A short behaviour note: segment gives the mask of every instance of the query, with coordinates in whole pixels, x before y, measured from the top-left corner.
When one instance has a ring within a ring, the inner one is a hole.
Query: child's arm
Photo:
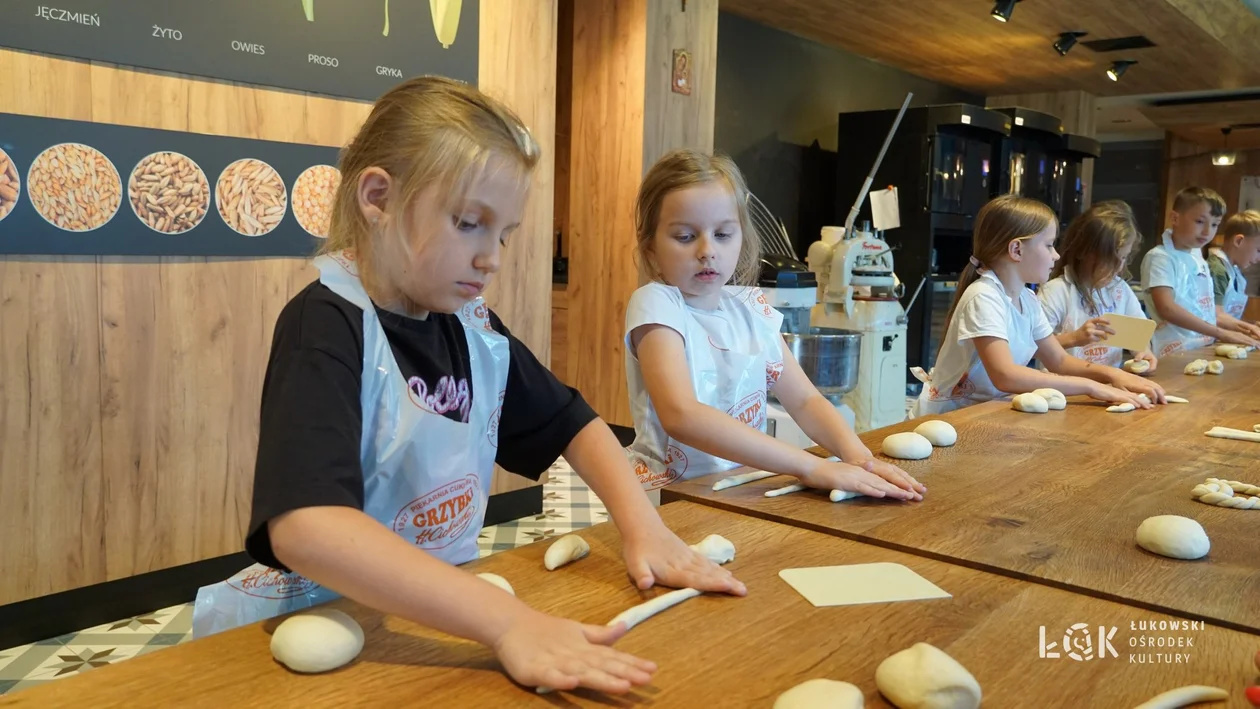
[[[987,374],[997,389],[1012,394],[1030,392],[1040,388],[1053,388],[1067,395],[1086,395],[1104,401],[1142,405],[1135,396],[1087,378],[1046,373],[1014,362],[1007,341],[999,337],[984,336],[973,338],[974,345]],[[1039,348],[1038,355],[1040,361],[1041,350],[1047,348],[1045,343],[1050,342],[1062,352],[1062,348],[1051,335],[1038,341]],[[1051,364],[1043,361],[1049,370]]]
[[[677,331],[663,325],[647,325],[636,328],[630,335],[641,366],[645,387],[663,427],[672,438],[699,450],[752,467],[795,477],[811,487],[848,490],[879,497],[886,495],[903,499],[915,499],[919,493],[899,487],[864,469],[842,463],[832,463],[754,429],[719,410],[701,403],[695,398],[686,361],[684,340]]]
[[[607,508],[623,539],[625,560],[630,574],[640,589],[646,589],[658,582],[667,586],[744,595],[747,588],[727,571],[695,552],[666,527],[644,493],[617,439],[602,419],[595,419],[585,426],[565,448],[564,456]]]
[[[1252,338],[1260,338],[1260,328],[1253,324],[1230,316],[1219,304],[1216,308],[1217,322],[1218,326],[1226,330],[1242,334]]]
[[[622,693],[649,682],[656,665],[608,647],[626,632],[624,626],[605,628],[553,617],[531,609],[515,597],[416,548],[360,510],[348,507],[306,507],[283,514],[267,523],[275,557],[297,573],[365,605],[493,648],[509,674],[523,685],[571,689],[581,685],[602,691]]]
[[[1149,380],[1113,367],[1091,363],[1067,354],[1054,338],[1045,338],[1038,342],[1038,360],[1042,362],[1049,371],[1065,376],[1086,378],[1115,388],[1137,393],[1144,393],[1154,403],[1166,403],[1162,387]]]
[[[877,459],[851,428],[832,403],[822,396],[795,359],[785,341],[780,336],[780,342],[783,370],[774,388],[775,396],[808,437],[847,463],[854,465],[873,464],[875,471],[887,479],[897,481],[902,488],[925,492],[926,488],[906,472],[896,466]]]
[[[1171,287],[1163,286],[1150,287],[1151,299],[1160,318],[1172,325],[1193,331],[1226,343],[1248,346],[1260,347],[1260,342],[1253,338],[1206,322],[1192,314],[1175,302],[1175,295]]]

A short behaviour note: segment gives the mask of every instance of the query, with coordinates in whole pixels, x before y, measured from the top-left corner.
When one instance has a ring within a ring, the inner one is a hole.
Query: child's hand
[[[645,590],[656,584],[677,588],[691,588],[710,592],[727,593],[738,596],[746,595],[746,587],[729,572],[689,547],[662,523],[645,531],[637,531],[631,535],[624,535],[624,557],[628,571],[637,588]]]
[[[926,487],[898,466],[876,458],[868,452],[865,457],[847,460],[850,464],[860,467],[873,473],[905,490],[917,492],[921,494],[926,492]]]
[[[1111,386],[1097,382],[1091,382],[1092,384],[1087,393],[1092,399],[1114,404],[1129,403],[1138,408],[1153,408],[1151,404],[1147,404],[1137,398],[1136,394]]]
[[[1158,364],[1158,360],[1151,350],[1146,350],[1135,354],[1134,359],[1139,361],[1143,360],[1149,362],[1150,366],[1146,373],[1148,375],[1154,374],[1157,369]]]
[[[847,463],[822,460],[808,473],[800,478],[801,483],[816,489],[857,492],[870,497],[882,498],[887,497],[905,500],[921,500],[923,495],[910,488],[904,488],[873,472],[876,466],[874,460],[867,460],[860,466]]]
[[[1145,394],[1153,404],[1166,404],[1165,393],[1160,385],[1152,381],[1125,371],[1116,369],[1111,378],[1111,385],[1136,394],[1140,393]]]
[[[1095,343],[1100,341],[1111,335],[1116,334],[1114,329],[1110,327],[1109,320],[1105,317],[1096,317],[1089,320],[1074,332],[1077,341],[1082,346]]]
[[[629,692],[634,686],[647,685],[656,669],[656,664],[608,647],[627,632],[625,625],[620,623],[613,627],[588,625],[547,615],[530,609],[494,642],[493,649],[508,673],[514,680],[525,686],[569,690],[582,686],[601,692],[619,694]]]
[[[1254,339],[1260,339],[1260,327],[1254,324],[1243,321],[1240,321],[1240,325],[1242,333],[1251,337]]]
[[[1235,332],[1226,330],[1222,330],[1217,338],[1221,343],[1260,348],[1260,340],[1254,339],[1242,333]]]

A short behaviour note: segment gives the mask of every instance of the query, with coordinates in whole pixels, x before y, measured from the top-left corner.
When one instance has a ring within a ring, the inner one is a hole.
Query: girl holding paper
[[[1101,342],[1115,333],[1107,315],[1116,314],[1145,319],[1141,304],[1123,277],[1130,257],[1141,237],[1131,208],[1123,201],[1104,201],[1096,204],[1072,223],[1064,235],[1061,258],[1055,265],[1050,279],[1039,292],[1040,304],[1057,339],[1067,353],[1085,361],[1110,367],[1121,367],[1125,359],[1124,349]],[[1148,344],[1133,359],[1149,361],[1152,374],[1157,366],[1157,359]]]

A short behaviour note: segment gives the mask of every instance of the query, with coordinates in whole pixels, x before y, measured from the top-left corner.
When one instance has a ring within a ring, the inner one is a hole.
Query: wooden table
[[[698,478],[663,489],[662,501],[687,500],[929,557],[1260,634],[1260,510],[1237,510],[1210,506],[1190,499],[1191,488],[1209,476],[1260,483],[1260,444],[1208,438],[1202,433],[1217,424],[1247,430],[1260,421],[1260,358],[1227,362],[1224,376],[1186,377],[1181,368],[1195,356],[1177,356],[1162,361],[1157,378],[1169,393],[1179,393],[1192,403],[1123,414],[1106,413],[1104,405],[1075,396],[1066,410],[1037,415],[1014,412],[1005,401],[978,405],[940,417],[956,426],[960,439],[954,447],[935,450],[929,460],[897,462],[930,489],[923,502],[908,503],[859,498],[835,504],[815,490],[767,499],[762,493],[791,481],[782,476],[714,493],[710,486],[722,476]],[[1165,513],[1198,519],[1213,542],[1210,554],[1200,561],[1179,561],[1153,555],[1135,546],[1134,533],[1143,519]],[[861,436],[874,452],[887,434],[914,429],[922,421],[909,421]]]
[[[1124,605],[693,504],[675,503],[661,509],[667,523],[688,541],[719,532],[737,545],[737,558],[728,567],[750,587],[746,599],[707,595],[685,602],[636,627],[617,647],[658,662],[654,684],[619,699],[582,691],[541,697],[510,682],[488,650],[342,600],[335,603],[360,621],[368,639],[359,660],[339,671],[315,677],[292,674],[270,659],[268,634],[277,621],[247,626],[0,698],[2,707],[108,706],[548,706],[769,707],[779,693],[809,678],[824,677],[848,681],[864,689],[869,707],[890,707],[875,689],[874,670],[886,656],[918,642],[931,642],[967,667],[983,687],[985,706],[1132,706],[1168,688],[1199,683],[1225,687],[1234,695],[1232,706],[1245,706],[1241,691],[1253,677],[1252,657],[1260,644],[1255,637],[1216,626],[1150,633],[1131,629],[1141,621],[1179,621]],[[615,527],[606,523],[580,533],[592,544],[592,555],[553,573],[542,570],[546,541],[470,563],[469,569],[503,574],[531,606],[586,622],[601,623],[658,591],[639,594],[627,580]],[[871,562],[901,562],[954,596],[950,599],[815,609],[776,575],[783,568]],[[1045,625],[1047,641],[1062,644],[1063,633],[1075,623],[1087,623],[1097,649],[1097,626],[1119,628],[1109,641],[1119,656],[1086,660],[1041,658],[1041,627]],[[1181,664],[1129,664],[1130,640],[1147,635],[1188,638],[1194,647],[1176,651],[1190,656]]]

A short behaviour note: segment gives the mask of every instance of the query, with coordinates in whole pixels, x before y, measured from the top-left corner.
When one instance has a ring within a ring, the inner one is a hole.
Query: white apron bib
[[[697,402],[713,407],[764,433],[767,425],[767,392],[784,369],[778,332],[758,333],[751,353],[735,352],[718,346],[695,317],[688,310],[683,333],[687,362]],[[652,429],[662,440],[650,440],[648,436],[639,435],[627,450],[636,473],[645,490],[656,490],[677,481],[730,470],[739,467],[738,463],[714,456],[681,443],[660,430]],[[770,306],[763,295],[756,291],[752,308],[764,308],[769,316]]]
[[[1201,320],[1215,325],[1216,320],[1212,278],[1206,260],[1195,252],[1191,252],[1192,266],[1177,256],[1178,252],[1171,238],[1171,230],[1165,230],[1161,240],[1166,251],[1174,257],[1178,283],[1175,289],[1176,303]],[[1157,326],[1152,338],[1152,349],[1159,358],[1184,350],[1206,347],[1212,343],[1213,339],[1203,334],[1176,326],[1162,320],[1157,320]],[[1156,312],[1151,298],[1147,293],[1148,304],[1152,315]]]
[[[365,513],[431,555],[456,566],[478,557],[477,539],[484,521],[497,449],[498,422],[509,368],[509,340],[492,329],[483,299],[472,300],[458,313],[469,349],[473,399],[467,423],[459,423],[435,412],[434,403],[448,404],[458,395],[457,386],[446,378],[430,393],[421,381],[410,386],[401,374],[375,309],[359,279],[352,252],[343,252],[314,259],[323,285],[363,310],[364,350],[361,395],[363,426],[360,458],[364,476]],[[298,575],[254,564],[227,580],[198,590],[192,627],[197,638],[324,603],[339,595]]]
[[[1237,319],[1241,319],[1245,310],[1248,301],[1248,297],[1245,291],[1246,283],[1240,268],[1232,263],[1223,250],[1214,247],[1209,250],[1210,254],[1220,259],[1228,266],[1230,278],[1221,306],[1228,315]]]

